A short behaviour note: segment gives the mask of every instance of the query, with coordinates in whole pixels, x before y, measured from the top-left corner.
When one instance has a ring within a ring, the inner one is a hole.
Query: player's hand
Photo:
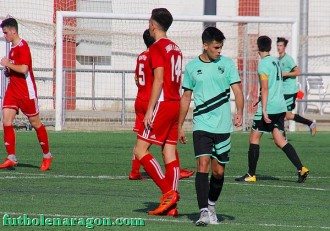
[[[180,143],[185,144],[186,144],[188,140],[187,139],[185,135],[184,131],[181,127],[179,130],[178,128],[178,136]]]
[[[152,128],[152,119],[153,111],[151,110],[147,110],[147,111],[143,120],[143,121],[145,128]]]
[[[242,114],[235,114],[234,120],[234,124],[236,128],[237,127],[241,126],[243,121],[243,117]]]
[[[2,66],[7,67],[10,63],[8,58],[4,56],[5,57],[1,58],[0,63]]]
[[[269,118],[267,113],[265,111],[263,114],[263,118],[266,123],[271,123],[271,120]]]

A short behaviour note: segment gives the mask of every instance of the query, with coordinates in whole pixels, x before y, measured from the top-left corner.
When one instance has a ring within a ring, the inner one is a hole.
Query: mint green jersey
[[[186,65],[183,79],[182,88],[193,92],[194,103],[193,120],[193,130],[195,131],[199,130],[217,134],[229,133],[233,131],[232,117],[229,99],[230,99],[230,85],[241,82],[238,72],[232,60],[221,55],[218,59],[212,62],[204,62],[198,57],[192,60]]]
[[[296,80],[296,76],[292,76],[294,77],[284,78],[283,79],[283,90],[284,94],[294,94],[298,92],[298,89]],[[286,54],[281,58],[279,58],[280,66],[283,72],[290,72],[297,66],[293,59],[290,55]]]
[[[282,74],[278,59],[271,56],[266,56],[259,61],[258,68],[258,76],[268,76],[268,95],[267,106],[266,110],[267,114],[278,114],[287,111],[286,103],[284,98],[283,91]],[[258,109],[255,115],[255,120],[260,120],[262,117],[262,102],[260,102]]]

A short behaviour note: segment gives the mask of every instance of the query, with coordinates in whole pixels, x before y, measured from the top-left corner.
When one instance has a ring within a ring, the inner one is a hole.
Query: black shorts
[[[271,121],[271,123],[266,123],[263,119],[263,118],[260,120],[254,120],[252,126],[252,130],[257,131],[262,133],[266,132],[267,133],[271,132],[276,128],[283,132],[284,130],[284,124],[285,112],[278,114],[268,114],[268,116]]]
[[[293,94],[284,94],[284,96],[286,103],[287,107],[287,111],[291,112],[291,111],[295,109],[296,103],[297,93]]]
[[[195,158],[198,158],[202,156],[209,156],[213,159],[216,159],[219,163],[224,164],[228,163],[229,161],[229,156],[231,145],[231,138],[230,133],[221,134],[217,134],[204,131],[194,131],[193,134],[193,139],[195,155]]]

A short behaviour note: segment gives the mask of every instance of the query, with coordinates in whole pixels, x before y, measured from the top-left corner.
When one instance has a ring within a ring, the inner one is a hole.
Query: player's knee
[[[214,169],[216,170],[212,170],[212,175],[217,179],[222,179],[224,176],[224,169]]]
[[[210,162],[209,158],[198,158],[198,172],[209,172]]]

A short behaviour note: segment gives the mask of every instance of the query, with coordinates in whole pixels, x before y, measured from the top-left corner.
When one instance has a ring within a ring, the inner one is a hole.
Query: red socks
[[[178,182],[180,175],[180,168],[177,160],[175,160],[165,165],[166,171],[165,176],[168,183],[168,184],[172,186],[172,188],[174,191],[178,191]]]
[[[10,126],[3,126],[4,132],[4,142],[8,155],[11,154],[16,154],[15,149],[16,139],[14,127],[12,125]]]
[[[48,154],[50,152],[49,147],[48,137],[47,132],[43,124],[37,129],[35,129],[37,134],[38,139],[44,154]]]
[[[140,161],[143,166],[145,170],[148,174],[153,180],[160,189],[162,192],[164,194],[171,190],[173,188],[172,187],[167,181],[159,164],[156,159],[154,159],[152,155],[149,153],[143,157]]]
[[[133,150],[132,163],[132,168],[131,172],[135,173],[139,173],[141,164],[140,165],[140,161],[136,158],[134,153],[135,149],[135,146]]]

